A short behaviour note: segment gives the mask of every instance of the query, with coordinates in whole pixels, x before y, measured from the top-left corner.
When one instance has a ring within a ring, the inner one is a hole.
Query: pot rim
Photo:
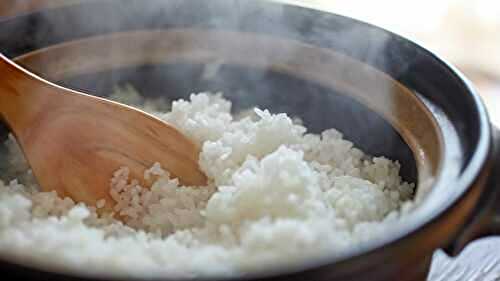
[[[382,27],[358,19],[328,11],[323,11],[309,7],[279,2],[271,0],[272,2],[287,6],[310,10],[314,12],[325,13],[337,17],[344,18],[380,32],[384,32],[392,37],[410,44],[412,48],[416,48],[450,72],[450,77],[456,80],[464,88],[464,92],[471,96],[474,102],[472,106],[477,110],[478,120],[478,142],[468,161],[464,160],[465,166],[457,175],[454,183],[459,190],[451,195],[446,202],[433,212],[430,216],[416,220],[411,223],[406,223],[400,228],[388,232],[387,238],[371,241],[356,249],[351,249],[339,256],[323,258],[307,264],[297,269],[277,270],[273,273],[255,274],[257,278],[299,273],[300,272],[330,265],[362,260],[367,256],[379,253],[399,242],[423,232],[425,228],[434,224],[441,220],[453,206],[466,197],[475,183],[487,167],[491,168],[493,139],[492,127],[487,109],[473,84],[459,69],[436,53],[424,47],[415,40],[407,38]],[[450,182],[451,181],[440,177],[436,181],[428,195],[431,196],[433,190]],[[441,170],[437,176],[443,175]],[[395,79],[390,73],[386,74]],[[490,171],[486,171],[488,176]]]
[[[268,276],[275,276],[275,274],[288,274],[323,266],[334,263],[338,263],[354,259],[360,259],[369,254],[376,252],[382,251],[387,247],[410,236],[417,235],[423,228],[438,221],[460,200],[465,197],[477,178],[484,169],[490,157],[490,152],[492,144],[492,134],[491,127],[487,111],[472,83],[456,68],[438,55],[412,40],[399,35],[385,29],[363,21],[346,16],[333,13],[290,4],[279,3],[270,1],[267,5],[280,5],[310,10],[316,13],[328,14],[362,24],[371,29],[386,33],[393,37],[410,44],[412,48],[416,48],[450,72],[450,78],[454,79],[464,87],[464,94],[467,93],[474,101],[473,107],[477,110],[478,120],[478,140],[476,148],[472,151],[470,159],[466,162],[464,167],[457,176],[456,183],[457,192],[451,194],[448,200],[438,209],[428,217],[420,219],[417,223],[408,223],[399,231],[391,231],[386,239],[378,239],[372,243],[367,244],[367,247],[362,247],[345,253],[332,259],[331,257],[324,259],[320,262],[316,261],[310,264],[304,264],[304,267],[289,269],[273,273],[268,272],[264,275],[256,275],[259,277]],[[439,180],[433,188],[439,188],[440,185],[446,184],[450,180]],[[39,10],[33,12],[21,15],[18,17],[24,17],[44,11]],[[69,7],[65,6],[60,8],[51,8],[52,10],[65,9]],[[88,1],[89,5],[98,1]],[[84,6],[87,3],[79,3]],[[71,7],[74,5],[67,5]]]

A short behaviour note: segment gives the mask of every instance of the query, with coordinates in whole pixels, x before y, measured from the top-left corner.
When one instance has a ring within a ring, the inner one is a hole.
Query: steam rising
[[[201,1],[172,0],[168,1],[156,0],[109,0],[95,1],[91,0],[77,5],[65,1],[66,7],[46,11],[28,20],[14,20],[5,23],[0,36],[1,50],[12,57],[26,52],[70,40],[109,33],[134,30],[167,29],[193,27],[205,30],[209,29],[255,33],[277,38],[287,38],[326,48],[332,48],[349,56],[357,58],[367,64],[386,70],[396,77],[407,69],[408,60],[396,53],[390,48],[393,38],[390,34],[374,29],[370,29],[361,23],[302,8],[292,8],[267,1],[223,0]],[[202,90],[223,91],[235,104],[236,108],[255,105],[299,115],[307,125],[317,131],[332,127],[336,127],[363,149],[377,155],[385,155],[408,163],[411,154],[391,127],[382,118],[361,108],[357,102],[317,85],[294,79],[270,71],[274,66],[273,60],[258,70],[232,66],[225,61],[218,59],[199,66],[184,62],[170,67],[145,67],[66,80],[71,87],[105,95],[117,84],[131,83],[146,95],[169,95],[172,99]],[[280,55],[295,61],[302,51],[287,48]],[[411,167],[408,172],[403,171],[403,176],[414,176]],[[227,39],[227,45],[238,43]],[[345,74],[356,77],[356,72]],[[20,32],[12,33],[4,30],[15,30]],[[110,45],[110,49],[123,47]],[[149,50],[145,49],[144,56],[148,55]]]

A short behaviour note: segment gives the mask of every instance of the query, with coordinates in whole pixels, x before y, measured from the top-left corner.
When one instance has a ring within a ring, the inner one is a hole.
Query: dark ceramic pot
[[[0,51],[40,76],[73,88],[103,95],[110,93],[115,85],[129,83],[148,96],[166,95],[172,99],[186,96],[190,93],[204,90],[223,91],[237,109],[256,105],[277,112],[284,112],[301,117],[313,133],[335,126],[360,148],[374,155],[384,155],[402,162],[402,176],[407,180],[418,183],[420,206],[407,220],[405,226],[393,230],[383,239],[339,256],[307,263],[299,268],[284,268],[248,275],[244,279],[277,280],[422,280],[426,278],[433,251],[442,247],[450,254],[455,255],[471,240],[500,231],[498,191],[499,143],[483,105],[471,85],[458,71],[430,52],[410,41],[377,27],[341,16],[303,8],[260,1],[106,0],[77,3],[0,20]],[[0,270],[3,277],[36,280],[91,280],[85,272],[52,272],[28,261],[14,261],[0,254]]]

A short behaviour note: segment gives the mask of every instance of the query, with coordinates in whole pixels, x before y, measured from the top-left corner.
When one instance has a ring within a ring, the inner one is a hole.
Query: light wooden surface
[[[33,75],[15,65],[0,54],[0,115],[12,129],[43,191],[57,191],[59,196],[72,198],[75,202],[83,202],[93,207],[100,199],[106,199],[106,210],[111,210],[116,203],[109,194],[109,181],[115,172],[123,166],[130,168],[130,177],[141,181],[144,177],[144,172],[157,162],[174,177],[179,179],[182,184],[197,186],[206,185],[207,179],[198,166],[199,148],[189,139],[176,129],[157,118],[136,109],[103,99],[59,87]]]

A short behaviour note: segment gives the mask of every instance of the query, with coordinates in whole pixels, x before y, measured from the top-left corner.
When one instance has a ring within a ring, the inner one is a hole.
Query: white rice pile
[[[208,187],[183,187],[157,164],[143,176],[153,182],[152,186],[140,187],[136,178],[132,180],[126,167],[116,172],[111,181],[110,193],[117,203],[115,210],[123,219],[124,224],[108,216],[98,217],[95,211],[103,202],[94,208],[76,204],[69,198],[60,198],[54,193],[39,192],[19,149],[12,138],[8,141],[10,169],[4,178],[17,178],[8,183],[0,182],[0,255],[57,268],[106,275],[153,277],[157,276],[184,277],[243,274],[284,265],[291,266],[326,255],[340,254],[367,241],[382,236],[390,224],[398,220],[410,208],[414,185],[403,182],[399,176],[399,164],[382,157],[368,157],[333,128],[319,135],[307,134],[306,129],[285,114],[272,114],[266,110],[255,109],[254,113],[241,119],[234,119],[230,112],[231,104],[219,95],[203,93],[190,96],[190,101],[174,101],[170,113],[155,113],[164,120],[175,126],[201,146],[200,165],[211,181]]]

